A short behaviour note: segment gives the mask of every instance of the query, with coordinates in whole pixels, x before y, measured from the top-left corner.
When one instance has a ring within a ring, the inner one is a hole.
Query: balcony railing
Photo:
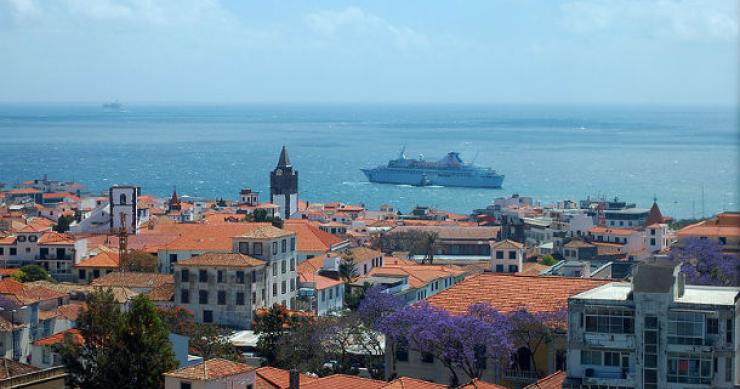
[[[540,378],[538,373],[535,371],[525,371],[514,369],[504,369],[504,378],[507,380],[519,382],[535,382]]]
[[[635,338],[633,334],[617,334],[595,333],[584,333],[584,343],[591,346],[625,349],[633,349],[635,346]]]
[[[40,261],[47,260],[72,260],[72,256],[70,255],[59,256],[53,255],[36,255],[34,260],[42,260]]]

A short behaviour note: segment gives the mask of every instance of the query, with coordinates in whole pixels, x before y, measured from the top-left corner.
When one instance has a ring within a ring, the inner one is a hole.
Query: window
[[[616,352],[605,352],[603,353],[604,359],[604,366],[612,366],[616,367],[620,366],[620,353]]]
[[[650,240],[650,244],[651,246],[655,246],[656,245],[656,241],[655,238],[651,238]]]
[[[398,342],[396,346],[396,350],[395,354],[396,358],[397,361],[406,362],[409,360],[409,347],[408,342],[407,340],[402,338]]]
[[[629,334],[634,332],[634,312],[623,308],[587,307],[585,312],[586,332],[590,332],[620,334]]]
[[[217,273],[217,282],[219,283],[223,283],[224,281],[224,271],[220,270],[218,270]]]
[[[45,347],[43,350],[42,357],[42,363],[47,364],[51,363],[50,362],[51,353],[50,353],[49,349]]]
[[[119,199],[119,204],[121,205],[125,205],[127,200],[127,198],[125,194],[120,194]]]
[[[733,358],[732,357],[729,357],[725,358],[725,381],[729,382],[733,382],[734,374]]]
[[[272,273],[273,277],[277,276],[278,272],[277,266],[277,262],[273,262],[272,265]]]
[[[514,273],[518,272],[518,265],[509,265],[509,271],[510,273]]]
[[[253,244],[253,252],[255,256],[261,256],[263,253],[263,249],[261,241]]]
[[[242,292],[237,292],[236,295],[236,305],[243,305],[245,304],[244,293]]]
[[[249,243],[247,242],[239,242],[238,245],[238,252],[242,254],[247,255],[249,254]]]
[[[251,276],[252,283],[255,283],[257,280],[257,273],[254,269],[253,271],[252,269]]]
[[[287,285],[285,280],[284,279],[281,283],[281,294],[285,294],[287,292],[286,285]]]
[[[97,278],[100,277],[100,270],[96,269],[94,269],[93,272],[93,278]]]
[[[17,248],[12,247],[10,248],[9,249],[9,255],[12,256],[16,256],[17,254]]]
[[[181,303],[184,304],[189,304],[189,290],[185,289],[182,289],[181,292]]]
[[[277,294],[277,283],[273,283],[272,287],[273,291],[273,296],[276,296]]]
[[[188,282],[189,280],[189,270],[187,269],[182,269],[181,272],[181,282]]]
[[[284,238],[281,242],[281,251],[282,253],[286,253],[287,251],[287,240],[285,239]]]
[[[668,314],[668,343],[682,345],[699,345],[703,344],[704,336],[704,326],[705,322],[704,315],[698,312],[680,311],[670,311]]]
[[[500,251],[496,251],[496,259],[504,259],[504,252],[499,250]]]
[[[178,258],[177,254],[169,254],[169,259],[170,263],[176,263],[178,259]]]
[[[208,304],[208,291],[204,290],[199,290],[199,304]]]
[[[286,267],[286,260],[282,260],[281,263],[281,273],[284,274],[285,274],[287,270]]]
[[[667,381],[674,383],[698,384],[707,385],[711,384],[712,378],[712,357],[711,353],[680,353],[668,352],[668,364]]]
[[[185,382],[181,382],[180,385],[180,389],[192,389],[191,383]]]
[[[81,280],[85,280],[86,278],[86,270],[84,269],[80,269],[78,274],[78,278]]]
[[[292,237],[290,240],[290,249],[291,251],[295,251],[296,243],[295,237]]]
[[[277,255],[278,253],[278,244],[276,241],[272,243],[272,253],[273,255]]]
[[[581,364],[588,365],[601,365],[602,361],[601,360],[601,352],[597,351],[585,350],[581,350]]]
[[[291,271],[295,271],[295,258],[291,258],[290,261],[290,269]]]
[[[323,303],[326,299],[326,292],[325,290],[321,290],[321,300]]]
[[[508,253],[508,259],[512,260],[516,259],[516,251],[512,250],[511,249]]]
[[[725,237],[719,237],[719,241],[722,245],[726,245],[727,242],[727,238]]]
[[[500,264],[496,265],[496,272],[500,272],[498,273],[504,272],[504,265]]]
[[[706,320],[707,334],[711,334],[715,335],[719,334],[719,320],[716,318],[707,318]]]
[[[291,278],[290,281],[290,291],[295,291],[295,279]]]
[[[208,281],[207,270],[199,270],[199,282],[206,282]]]
[[[733,341],[733,320],[731,319],[727,319],[726,324],[726,343],[731,344]]]
[[[224,291],[218,291],[217,294],[217,301],[218,305],[225,305],[226,303],[226,292]]]
[[[212,323],[213,321],[213,312],[209,310],[205,310],[204,312],[203,310],[203,322],[206,323]]]
[[[434,357],[432,353],[426,352],[422,352],[421,355],[421,362],[426,363],[433,363],[434,361]]]
[[[329,289],[329,298],[330,300],[333,299],[333,289]]]
[[[244,271],[236,271],[236,282],[239,284],[244,284],[245,282],[245,278]]]
[[[0,255],[4,255],[4,248],[2,247],[0,247]]]

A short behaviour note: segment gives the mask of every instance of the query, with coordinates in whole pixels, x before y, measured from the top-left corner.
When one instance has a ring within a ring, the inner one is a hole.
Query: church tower
[[[280,155],[278,163],[275,169],[270,173],[270,202],[280,207],[281,218],[288,219],[298,211],[298,172],[294,170],[288,156],[285,146],[283,146]]]

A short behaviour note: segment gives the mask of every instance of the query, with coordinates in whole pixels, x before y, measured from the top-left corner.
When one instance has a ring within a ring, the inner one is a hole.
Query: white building
[[[491,244],[491,263],[490,270],[499,273],[516,273],[523,270],[523,266],[524,258],[526,254],[526,250],[523,244],[508,239]]]
[[[738,360],[737,356],[740,346],[737,340],[740,322],[740,288],[685,285],[683,275],[675,263],[660,259],[639,264],[631,283],[610,283],[571,297],[568,303],[568,378],[563,386],[569,388],[643,388],[647,389],[668,388],[732,388],[740,383]]]

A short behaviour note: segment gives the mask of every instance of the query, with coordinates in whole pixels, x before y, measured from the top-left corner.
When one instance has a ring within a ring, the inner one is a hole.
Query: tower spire
[[[281,151],[277,167],[282,168],[287,168],[292,166],[290,160],[289,161],[287,150],[285,146],[283,144]]]

